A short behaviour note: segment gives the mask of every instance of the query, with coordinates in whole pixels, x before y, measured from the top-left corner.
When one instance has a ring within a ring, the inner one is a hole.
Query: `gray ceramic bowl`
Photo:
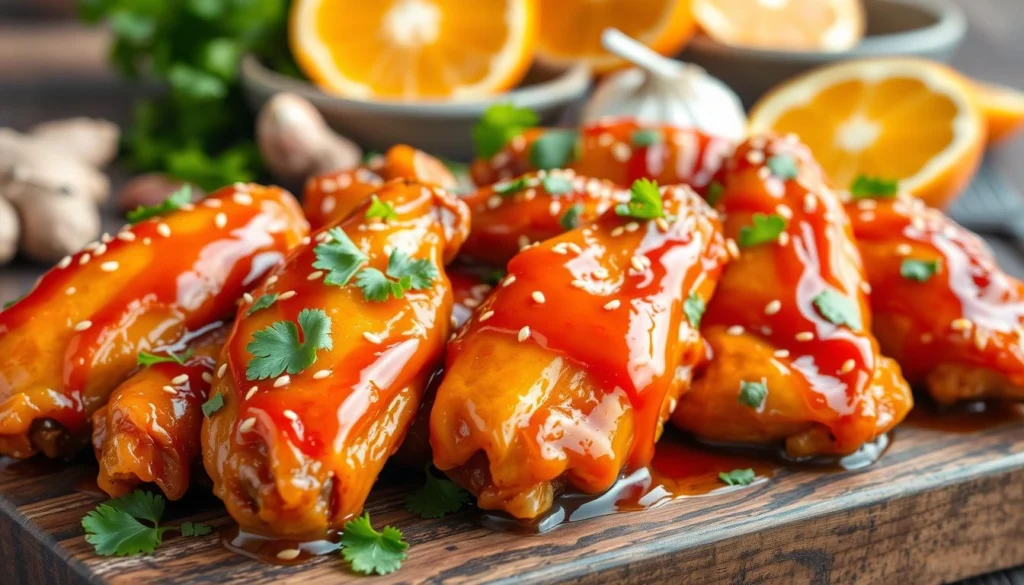
[[[966,19],[962,11],[949,0],[866,0],[867,34],[858,46],[849,51],[839,52],[792,52],[726,47],[701,34],[692,40],[679,59],[699,65],[734,89],[748,107],[758,98],[780,82],[819,66],[845,59],[891,55],[923,57],[945,62],[949,60],[962,41],[967,29]]]
[[[383,151],[395,144],[406,143],[434,154],[455,160],[466,161],[472,157],[471,128],[489,106],[495,103],[509,102],[534,109],[543,122],[550,123],[557,121],[567,109],[587,93],[591,77],[588,68],[580,66],[562,70],[544,69],[534,66],[520,87],[506,93],[480,100],[414,102],[353,100],[326,94],[310,83],[282,75],[268,69],[252,56],[246,56],[241,63],[242,83],[251,106],[256,110],[274,94],[285,91],[297,94],[311,101],[335,130],[352,139],[368,150]]]

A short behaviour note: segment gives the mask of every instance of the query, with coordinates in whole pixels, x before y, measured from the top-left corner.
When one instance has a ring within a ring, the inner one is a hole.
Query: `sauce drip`
[[[340,532],[332,531],[325,539],[298,540],[264,536],[242,530],[234,523],[219,529],[219,536],[222,544],[230,551],[258,561],[280,565],[295,565],[300,564],[314,557],[334,553],[340,549]],[[290,551],[300,551],[292,558]]]

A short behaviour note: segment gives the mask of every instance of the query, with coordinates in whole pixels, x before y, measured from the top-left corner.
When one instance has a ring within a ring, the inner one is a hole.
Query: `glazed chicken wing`
[[[239,184],[218,191],[199,204],[128,226],[113,237],[107,236],[49,270],[26,297],[0,315],[0,453],[23,458],[42,450],[48,456],[68,455],[88,443],[90,416],[107,401],[110,392],[135,369],[138,352],[171,345],[193,332],[232,313],[239,297],[306,235],[309,227],[293,197],[281,189]]]
[[[93,444],[99,464],[98,486],[112,497],[118,497],[130,491],[139,483],[155,482],[171,501],[180,499],[189,487],[192,468],[200,454],[200,433],[203,419],[202,406],[206,400],[213,377],[216,361],[227,335],[227,327],[213,323],[208,330],[176,348],[166,348],[151,355],[161,362],[145,366],[114,390],[108,403],[93,414]]]
[[[367,217],[368,201],[340,224],[318,233],[311,244],[297,249],[254,294],[254,305],[244,305],[226,345],[210,396],[224,405],[206,419],[203,430],[204,464],[229,512],[244,529],[262,533],[320,536],[358,514],[383,464],[400,443],[416,413],[425,387],[440,361],[451,330],[452,290],[442,266],[455,256],[469,229],[469,213],[463,203],[442,189],[399,178],[378,189],[379,202],[395,211],[392,218]]]
[[[701,330],[712,350],[713,358],[696,376],[691,391],[682,398],[673,416],[674,424],[706,440],[741,443],[783,443],[791,457],[850,454],[901,422],[913,403],[910,391],[894,361],[882,356],[870,331],[871,321],[861,260],[854,245],[850,225],[838,196],[830,191],[806,148],[793,140],[755,137],[742,144],[719,178],[724,187],[718,207],[726,213],[725,230],[737,258],[729,265],[705,314]]]
[[[514,178],[530,172],[555,168],[568,168],[583,176],[608,180],[620,186],[629,186],[638,178],[650,178],[662,184],[687,184],[700,191],[709,183],[735,146],[731,141],[708,136],[694,129],[642,124],[630,118],[600,120],[586,124],[579,130],[551,128],[530,128],[508,141],[504,148],[492,157],[474,161],[471,167],[471,178],[480,186]]]
[[[863,198],[849,203],[847,207],[873,293],[871,299],[875,332],[884,354],[897,360],[911,385],[925,385],[935,401],[944,404],[965,400],[992,399],[1024,400],[1024,284],[1001,271],[995,263],[991,250],[980,238],[955,223],[940,211],[926,207],[922,201],[906,196],[892,198]]]
[[[665,217],[641,222],[609,212],[597,222],[522,250],[508,265],[508,274],[448,347],[446,370],[431,413],[430,433],[435,465],[476,495],[480,508],[503,510],[525,520],[543,515],[561,490],[597,493],[609,488],[624,470],[647,464],[664,421],[680,393],[688,387],[691,369],[704,357],[704,347],[690,319],[696,319],[713,290],[726,256],[717,215],[687,187],[663,188]]]

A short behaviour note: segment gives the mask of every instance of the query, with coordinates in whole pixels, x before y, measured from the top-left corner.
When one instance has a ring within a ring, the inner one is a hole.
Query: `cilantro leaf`
[[[172,528],[159,528],[159,522],[164,510],[165,499],[161,496],[140,490],[136,490],[123,496],[100,504],[82,519],[82,526],[86,533],[86,541],[93,545],[97,554],[123,556],[152,552],[162,542],[163,533]],[[140,520],[146,520],[153,525],[143,524]]]
[[[630,202],[617,204],[614,212],[620,216],[646,220],[665,216],[662,199],[657,182],[646,179],[637,179],[630,188]]]
[[[536,169],[545,170],[564,167],[569,163],[577,158],[579,145],[577,132],[570,130],[551,129],[546,131],[534,141],[530,153],[530,162]]]
[[[767,386],[763,381],[753,382],[741,381],[738,402],[745,405],[756,409],[761,407],[767,395],[768,390]]]
[[[481,276],[481,280],[485,283],[494,286],[498,284],[505,277],[507,273],[504,269],[494,269]]]
[[[768,159],[766,165],[773,175],[783,180],[789,180],[797,178],[799,171],[796,160],[793,156],[786,154],[776,154]]]
[[[899,189],[899,182],[896,180],[891,180],[859,174],[850,186],[851,197],[855,200],[874,198],[891,198],[897,196]]]
[[[403,539],[402,531],[390,526],[385,526],[380,533],[371,526],[368,512],[363,515],[344,524],[341,541],[343,558],[349,562],[353,571],[367,575],[373,574],[384,575],[396,571],[407,557],[406,552],[409,546]]]
[[[781,234],[785,229],[787,222],[783,217],[775,214],[768,215],[759,213],[754,213],[752,217],[752,224],[749,226],[744,226],[740,229],[738,242],[740,246],[745,248],[776,241]]]
[[[380,218],[386,221],[397,219],[398,215],[391,203],[387,202],[382,202],[377,195],[372,195],[371,199],[371,203],[365,214],[365,219]]]
[[[212,394],[206,402],[204,402],[201,408],[204,416],[208,418],[220,410],[224,405],[224,401],[223,394]]]
[[[726,473],[725,472],[719,473],[719,479],[724,483],[731,486],[745,486],[753,483],[756,478],[756,473],[750,468],[745,469],[735,469]]]
[[[475,124],[471,131],[471,136],[477,156],[482,157],[491,157],[498,153],[513,138],[527,128],[534,126],[539,122],[538,115],[529,108],[516,106],[510,103],[504,103],[491,105],[484,113],[480,121]]]
[[[704,300],[699,297],[696,293],[691,293],[684,302],[684,312],[692,326],[699,329],[701,320],[706,308],[706,304]]]
[[[272,306],[278,297],[278,293],[273,293],[269,294],[263,294],[256,300],[248,310],[247,315],[251,315],[261,310]]]
[[[136,224],[147,219],[158,216],[164,215],[177,210],[186,204],[191,203],[192,199],[191,186],[186,184],[170,195],[160,204],[153,206],[147,206],[141,205],[125,214],[127,219],[131,224]]]
[[[706,202],[710,205],[713,206],[717,205],[724,193],[724,187],[721,182],[714,180],[708,184],[705,197]]]
[[[323,282],[329,285],[344,286],[349,282],[363,264],[367,263],[367,257],[352,241],[342,229],[335,227],[326,232],[331,236],[331,240],[321,243],[313,249],[317,259],[311,266],[328,272]]]
[[[396,298],[401,298],[404,292],[399,283],[389,280],[385,274],[376,268],[365,268],[356,275],[355,283],[363,292],[365,299],[374,302],[381,302],[386,301],[393,293]]]
[[[580,215],[584,211],[584,207],[580,202],[573,205],[560,217],[559,222],[560,226],[566,230],[571,230],[576,228],[579,224]]]
[[[443,518],[446,514],[456,512],[465,504],[471,500],[470,494],[464,489],[447,479],[438,479],[431,471],[431,466],[429,465],[425,468],[426,482],[418,491],[406,495],[405,502],[407,510],[424,518]]]
[[[143,351],[140,351],[137,357],[137,365],[144,367],[148,367],[160,363],[175,363],[181,365],[192,356],[193,351],[190,347],[181,356],[177,355],[173,352],[168,350],[166,356],[157,355]]]
[[[317,350],[324,349],[330,350],[333,346],[330,333],[331,321],[325,312],[319,309],[303,309],[298,316],[298,329],[293,321],[278,321],[253,334],[253,339],[245,348],[253,357],[246,370],[247,380],[260,380],[278,376],[285,372],[295,375],[315,363]],[[298,340],[300,328],[304,341]]]
[[[502,196],[506,196],[514,194],[527,188],[528,185],[526,176],[520,177],[508,182],[495,184],[493,189],[495,193]]]
[[[396,248],[390,254],[387,275],[400,280],[408,278],[411,284],[405,289],[421,290],[429,288],[439,275],[437,268],[427,259],[419,259],[413,260],[408,254]]]
[[[545,191],[551,195],[560,195],[572,192],[574,183],[565,177],[548,175],[543,178],[541,182]]]
[[[182,535],[186,537],[203,536],[212,532],[212,527],[204,523],[190,522],[184,522],[179,528]]]
[[[631,135],[631,144],[635,147],[648,147],[660,143],[662,140],[662,134],[658,130],[650,129],[637,129]]]
[[[902,261],[900,269],[901,276],[907,279],[919,282],[927,282],[933,276],[939,272],[941,268],[941,261],[938,259],[929,261],[906,258]]]
[[[826,289],[813,298],[813,303],[821,315],[830,322],[836,325],[846,325],[854,330],[861,330],[861,322],[858,308],[853,301],[831,289]]]

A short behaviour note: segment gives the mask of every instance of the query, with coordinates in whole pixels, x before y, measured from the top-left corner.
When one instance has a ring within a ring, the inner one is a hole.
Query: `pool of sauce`
[[[970,402],[947,407],[940,406],[922,397],[917,397],[915,406],[901,425],[958,434],[971,434],[1006,425],[1024,423],[1024,404],[1019,404],[1004,402]]]
[[[233,523],[218,530],[221,542],[228,550],[255,560],[280,565],[296,565],[317,556],[333,553],[340,549],[340,532],[333,532],[323,539],[299,540],[265,536],[245,531]],[[293,558],[277,556],[283,551],[299,550],[298,555]]]

